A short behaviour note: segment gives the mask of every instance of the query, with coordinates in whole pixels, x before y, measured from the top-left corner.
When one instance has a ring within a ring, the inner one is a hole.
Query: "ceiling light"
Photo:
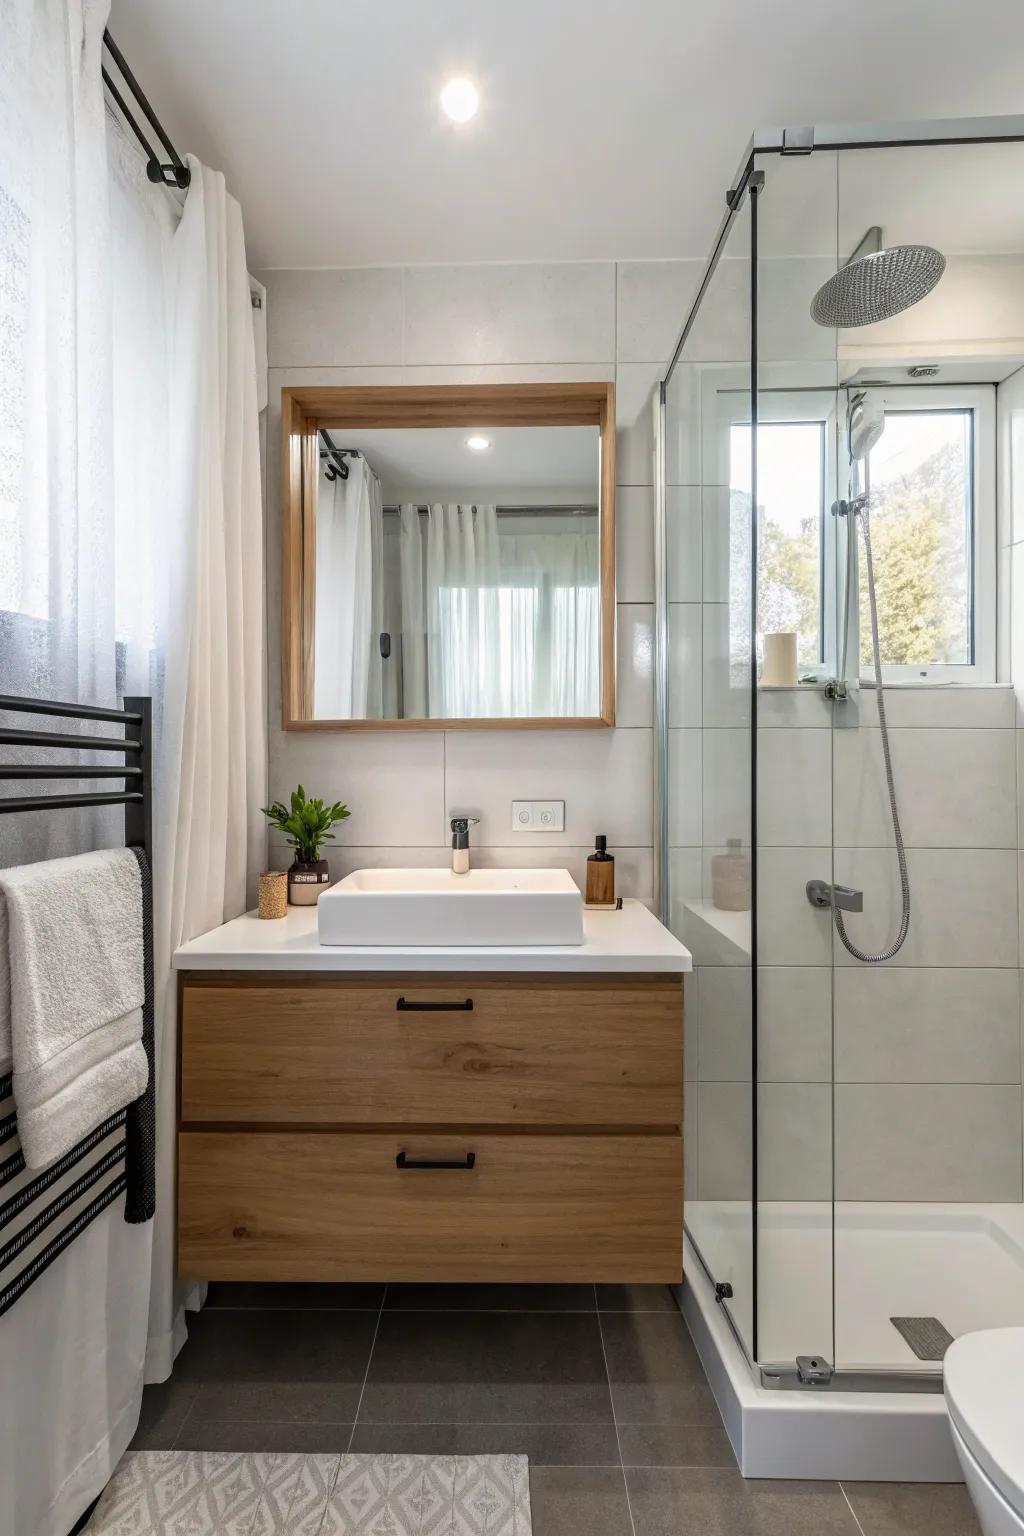
[[[456,78],[449,81],[443,88],[440,98],[442,107],[449,118],[458,123],[465,123],[476,114],[480,102],[476,87],[466,78]]]
[[[478,452],[483,452],[488,450],[491,446],[491,440],[486,436],[479,434],[474,434],[466,439],[466,445],[471,451]]]

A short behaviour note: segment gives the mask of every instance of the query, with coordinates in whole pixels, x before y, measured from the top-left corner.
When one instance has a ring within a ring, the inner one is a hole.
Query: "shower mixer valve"
[[[863,912],[863,892],[843,885],[835,884],[819,879],[808,880],[805,888],[808,900],[812,906],[821,909],[833,908],[845,911]]]

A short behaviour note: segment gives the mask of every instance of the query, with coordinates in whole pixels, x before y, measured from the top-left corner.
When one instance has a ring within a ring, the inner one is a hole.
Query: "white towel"
[[[138,862],[130,849],[114,849],[0,871],[0,953],[6,951],[7,977],[0,962],[0,1059],[4,1050],[4,1013],[8,1014],[14,1093],[21,1144],[28,1168],[46,1167],[117,1110],[136,1100],[147,1086],[148,1069],[141,1037],[144,982],[141,882]]]

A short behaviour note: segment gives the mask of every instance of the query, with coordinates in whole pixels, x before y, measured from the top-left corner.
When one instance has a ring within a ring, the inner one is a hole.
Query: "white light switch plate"
[[[514,831],[539,832],[563,832],[565,823],[565,802],[560,800],[550,801],[512,801],[512,827]]]

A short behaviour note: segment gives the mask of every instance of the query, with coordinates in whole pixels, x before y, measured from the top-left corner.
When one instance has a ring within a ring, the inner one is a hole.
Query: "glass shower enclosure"
[[[1013,600],[1012,572],[1024,556],[1024,210],[1007,192],[1024,172],[1024,124],[1000,120],[889,133],[821,128],[761,136],[746,159],[656,402],[657,689],[662,917],[695,956],[687,997],[686,1232],[749,1358],[768,1385],[801,1387],[810,1356],[837,1385],[939,1387],[944,1341],[968,1329],[1024,1323],[1019,793],[1024,775],[1012,663],[1024,653],[1024,563]]]

